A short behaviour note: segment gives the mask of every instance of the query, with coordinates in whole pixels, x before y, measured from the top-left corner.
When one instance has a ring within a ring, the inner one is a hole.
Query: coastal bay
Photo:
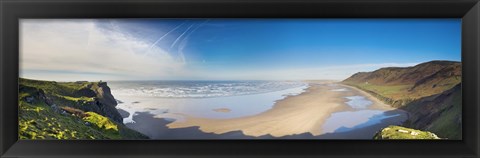
[[[217,136],[222,137],[235,133],[236,136],[226,137],[233,139],[242,139],[263,138],[267,137],[287,139],[292,138],[300,138],[323,139],[336,138],[341,134],[343,139],[354,138],[358,138],[358,134],[351,134],[353,137],[344,136],[359,130],[369,131],[364,133],[360,139],[371,139],[374,133],[388,124],[399,124],[406,119],[406,113],[400,110],[396,110],[378,100],[369,94],[355,88],[337,83],[333,81],[305,81],[309,86],[304,92],[297,95],[290,95],[276,101],[274,105],[262,112],[236,117],[200,117],[191,115],[184,113],[168,113],[170,112],[158,113],[153,110],[140,112],[133,114],[132,119],[133,123],[127,123],[127,126],[140,131],[161,137],[160,139],[166,138],[165,135],[156,135],[154,130],[158,130],[157,133],[176,131],[175,133],[196,133],[203,136],[199,137],[182,138],[185,139],[206,139]],[[345,118],[351,121],[345,125],[337,123],[334,130],[324,125],[332,120],[339,120],[332,117],[341,112],[364,113],[363,119],[349,118]],[[351,102],[356,105],[365,104],[363,108],[353,107],[347,104]],[[235,111],[225,112],[216,112],[214,108],[210,110],[223,115],[227,115]],[[377,115],[383,115],[388,112],[388,117],[374,117]],[[153,127],[145,124],[152,124],[165,127]],[[342,130],[336,132],[337,128]],[[355,126],[359,124],[361,128]],[[170,136],[177,134],[170,134]]]

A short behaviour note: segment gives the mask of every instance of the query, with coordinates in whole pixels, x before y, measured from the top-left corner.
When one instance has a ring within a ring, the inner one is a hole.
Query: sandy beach
[[[279,137],[309,133],[315,136],[323,134],[321,127],[325,121],[333,112],[342,111],[348,111],[349,107],[344,105],[346,100],[344,97],[354,95],[360,95],[365,96],[374,101],[373,106],[380,109],[389,109],[389,107],[368,94],[352,87],[348,87],[349,91],[340,93],[332,90],[334,88],[346,88],[347,86],[337,84],[333,87],[334,82],[316,81],[309,81],[310,87],[304,93],[294,96],[290,96],[276,102],[272,108],[259,114],[239,118],[225,119],[198,118],[189,116],[185,116],[185,120],[173,122],[167,125],[170,129],[192,127],[197,127],[203,132],[208,133],[221,134],[234,131],[241,131],[244,135],[257,137],[259,136],[270,135],[274,137]]]

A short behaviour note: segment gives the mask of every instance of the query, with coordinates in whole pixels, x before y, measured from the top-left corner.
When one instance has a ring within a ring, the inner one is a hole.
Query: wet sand
[[[368,96],[357,90],[346,92],[340,92],[332,91],[333,87],[328,85],[333,83],[318,81],[316,82],[310,81],[310,87],[302,94],[294,96],[290,96],[282,100],[277,101],[271,109],[256,115],[238,118],[226,119],[195,118],[187,115],[185,120],[173,122],[167,125],[171,129],[191,127],[199,127],[200,130],[207,133],[221,134],[234,131],[241,131],[244,135],[257,137],[266,135],[270,135],[274,137],[279,137],[309,133],[316,137],[323,133],[321,128],[326,119],[334,112],[350,110],[344,105],[346,99],[343,97],[362,94],[360,95]],[[384,109],[389,107],[376,100],[371,99],[375,102],[372,106]],[[343,85],[337,85],[336,88],[341,88],[346,87]]]
[[[394,108],[389,105],[388,105],[381,101],[379,99],[364,91],[352,86],[341,84],[341,86],[347,87],[352,90],[359,94],[359,95],[363,96],[372,101],[373,101],[372,107],[373,109],[384,110],[392,110],[396,109]]]
[[[352,131],[329,133],[314,136],[310,133],[305,133],[294,135],[279,137],[274,137],[267,135],[256,137],[244,135],[241,131],[234,131],[221,134],[205,133],[200,131],[198,127],[189,127],[185,128],[169,129],[166,125],[172,122],[161,118],[155,118],[155,115],[148,112],[138,112],[133,116],[133,120],[137,123],[127,123],[126,126],[142,133],[150,137],[150,139],[165,140],[210,140],[233,139],[307,139],[338,139],[361,140],[368,140],[372,139],[376,132],[382,128],[397,122],[398,118],[391,118],[383,120],[381,123],[351,130]],[[397,110],[386,112],[394,114],[399,112]]]
[[[176,121],[146,112],[138,112],[133,115],[133,119],[137,123],[128,123],[126,125],[149,136],[153,139],[264,139],[266,138],[271,139],[275,138],[286,139],[371,139],[377,130],[392,124],[398,124],[407,117],[404,112],[390,107],[369,94],[353,87],[339,84],[334,82],[318,81],[309,81],[310,87],[304,92],[295,96],[289,96],[284,99],[277,101],[272,108],[261,113],[249,116],[227,119],[205,118],[201,118],[180,114],[186,118]],[[322,128],[327,118],[331,117],[332,113],[358,110],[344,104],[350,99],[344,98],[351,96],[362,96],[373,102],[368,109],[384,110],[386,114],[402,114],[402,117],[397,117],[385,119],[374,125],[366,124],[357,128],[353,128],[346,131],[337,131],[333,133],[325,133]],[[346,89],[340,91],[337,89]]]

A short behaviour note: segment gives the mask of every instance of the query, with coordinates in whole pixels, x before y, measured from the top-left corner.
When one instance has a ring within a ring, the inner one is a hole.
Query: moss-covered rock
[[[108,118],[98,114],[94,112],[86,112],[85,115],[87,116],[83,117],[83,120],[92,124],[96,126],[101,129],[110,130],[118,132],[118,128],[117,125]]]
[[[399,126],[389,126],[387,127],[382,129],[382,130],[375,134],[374,139],[380,140],[395,139],[440,139],[437,135],[431,132],[418,130]]]

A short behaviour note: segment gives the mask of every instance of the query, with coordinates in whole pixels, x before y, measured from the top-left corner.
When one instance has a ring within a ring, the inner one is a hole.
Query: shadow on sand
[[[148,136],[152,139],[187,139],[191,140],[208,139],[347,139],[351,140],[360,139],[372,139],[376,132],[385,127],[392,124],[400,124],[399,119],[395,117],[384,119],[378,123],[371,125],[370,120],[364,123],[351,128],[343,127],[336,131],[343,131],[341,132],[329,133],[317,136],[314,136],[309,133],[280,137],[273,137],[269,135],[254,137],[245,135],[240,131],[234,131],[222,134],[205,133],[200,131],[198,127],[193,127],[173,129],[169,129],[166,125],[171,122],[160,118],[154,118],[154,115],[148,112],[138,112],[133,116],[133,120],[137,123],[127,123],[126,126],[142,133]],[[393,110],[392,111],[388,111],[383,115],[395,115],[402,111]]]

